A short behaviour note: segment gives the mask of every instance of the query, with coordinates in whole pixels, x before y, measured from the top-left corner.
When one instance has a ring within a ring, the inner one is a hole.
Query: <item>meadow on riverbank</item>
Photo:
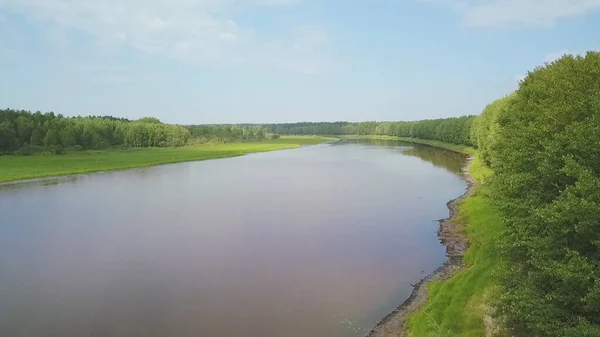
[[[297,148],[304,145],[310,145],[335,141],[337,138],[302,136],[285,136],[278,139],[271,139],[255,142],[228,143],[222,144],[210,144],[190,146],[161,148],[153,147],[145,148],[111,149],[96,151],[76,151],[61,155],[46,155],[18,156],[10,155],[0,156],[0,182],[76,174],[141,167],[180,162],[212,159],[239,156],[251,153]]]

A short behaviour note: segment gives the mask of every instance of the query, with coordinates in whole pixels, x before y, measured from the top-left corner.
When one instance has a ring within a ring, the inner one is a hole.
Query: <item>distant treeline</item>
[[[148,117],[132,121],[128,119],[109,116],[65,117],[61,115],[56,115],[52,112],[46,113],[7,109],[0,111],[0,154],[10,154],[27,155],[40,152],[59,154],[66,150],[73,150],[104,149],[114,147],[130,148],[147,147],[176,147],[186,145],[192,141],[197,142],[222,142],[261,140],[266,138],[266,130],[263,126],[247,125],[215,125],[181,126],[165,124],[155,118]]]
[[[186,127],[190,132],[192,137],[202,140],[239,141],[261,140],[265,139],[267,133],[266,129],[260,125],[192,125]]]
[[[268,124],[264,125],[268,132],[286,135],[383,135],[401,137],[410,137],[437,140],[458,144],[473,145],[470,133],[471,125],[475,119],[475,116],[465,116],[463,117],[426,120],[411,122],[360,122],[356,123],[346,122],[331,122],[313,123],[309,122],[280,124]]]
[[[4,153],[27,154],[43,151],[54,153],[60,153],[66,149],[104,149],[110,147],[156,147],[181,146],[187,143],[190,137],[190,132],[183,127],[165,124],[154,118],[145,118],[135,121],[109,116],[73,117],[66,117],[52,113],[47,113],[10,110],[0,110],[0,154]]]

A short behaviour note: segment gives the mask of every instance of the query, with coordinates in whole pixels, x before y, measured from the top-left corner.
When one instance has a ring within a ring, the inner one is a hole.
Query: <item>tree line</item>
[[[0,110],[0,154],[29,154],[43,151],[58,154],[67,149],[103,149],[111,147],[156,147],[179,146],[185,145],[190,137],[189,131],[183,127],[165,124],[154,118],[145,118],[135,121],[109,116],[67,117],[56,115],[52,112],[47,113],[12,110]]]
[[[260,125],[207,125],[191,125],[186,127],[190,132],[191,136],[201,141],[220,141],[224,142],[241,141],[253,141],[264,140],[267,135],[267,129]]]
[[[109,116],[67,117],[58,114],[6,109],[0,111],[0,154],[9,154],[26,155],[42,152],[56,154],[60,154],[67,150],[86,150],[93,149],[98,150],[117,147],[126,148],[155,147],[177,147],[186,145],[192,142],[208,142],[253,141],[265,139],[267,130],[263,127],[255,125],[201,125],[181,126],[165,124],[156,118],[147,117],[132,121],[128,119]]]
[[[470,131],[471,125],[476,118],[473,116],[464,116],[457,118],[449,118],[426,120],[410,122],[329,122],[313,123],[309,122],[277,124],[270,124],[262,125],[271,133],[289,135],[381,135],[401,137],[410,137],[437,140],[458,144],[473,145],[471,139]]]

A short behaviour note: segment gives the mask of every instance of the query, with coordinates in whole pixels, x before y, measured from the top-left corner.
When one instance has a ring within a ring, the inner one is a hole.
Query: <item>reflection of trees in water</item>
[[[406,143],[393,140],[370,139],[347,139],[343,141],[338,143],[333,143],[336,144],[357,144],[364,145],[381,146],[392,147],[396,148],[400,145],[404,145],[411,146],[411,144]]]
[[[38,188],[44,186],[52,187],[53,186],[57,186],[63,183],[75,182],[84,178],[85,176],[75,174],[77,175],[63,176],[57,177],[37,178],[26,180],[17,181],[2,183],[0,183],[0,192],[7,193],[16,193],[28,189],[34,188]]]
[[[409,144],[413,147],[402,152],[406,155],[417,157],[423,160],[431,163],[437,167],[445,168],[454,173],[460,174],[465,162],[465,156],[458,153],[425,145],[415,144]]]
[[[401,151],[406,155],[416,157],[431,163],[435,166],[444,168],[459,175],[465,163],[465,156],[461,154],[454,152],[426,145],[392,140],[368,139],[349,139],[342,142],[346,144],[356,144],[378,146],[382,146],[390,148],[405,148]]]

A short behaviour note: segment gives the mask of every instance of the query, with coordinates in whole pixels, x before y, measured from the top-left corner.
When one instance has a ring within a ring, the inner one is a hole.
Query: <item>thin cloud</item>
[[[92,37],[96,45],[104,51],[110,52],[124,46],[131,47],[141,52],[169,58],[192,65],[214,65],[227,66],[246,63],[262,66],[274,65],[278,68],[292,70],[298,68],[295,64],[301,64],[300,68],[314,68],[320,71],[326,68],[325,57],[320,54],[320,49],[326,47],[326,40],[311,39],[310,46],[312,52],[308,55],[296,52],[295,46],[305,44],[307,34],[296,32],[293,26],[278,32],[274,37],[262,35],[250,26],[240,26],[234,19],[234,14],[250,7],[259,7],[266,11],[273,7],[296,5],[300,0],[110,0],[94,1],[72,0],[5,0],[1,8],[25,17],[45,29],[49,27],[78,31]]]
[[[600,11],[600,0],[416,0],[418,1],[441,5],[448,7],[458,12],[462,15],[462,23],[467,26],[479,27],[552,27],[558,20],[580,16],[593,12]]]

